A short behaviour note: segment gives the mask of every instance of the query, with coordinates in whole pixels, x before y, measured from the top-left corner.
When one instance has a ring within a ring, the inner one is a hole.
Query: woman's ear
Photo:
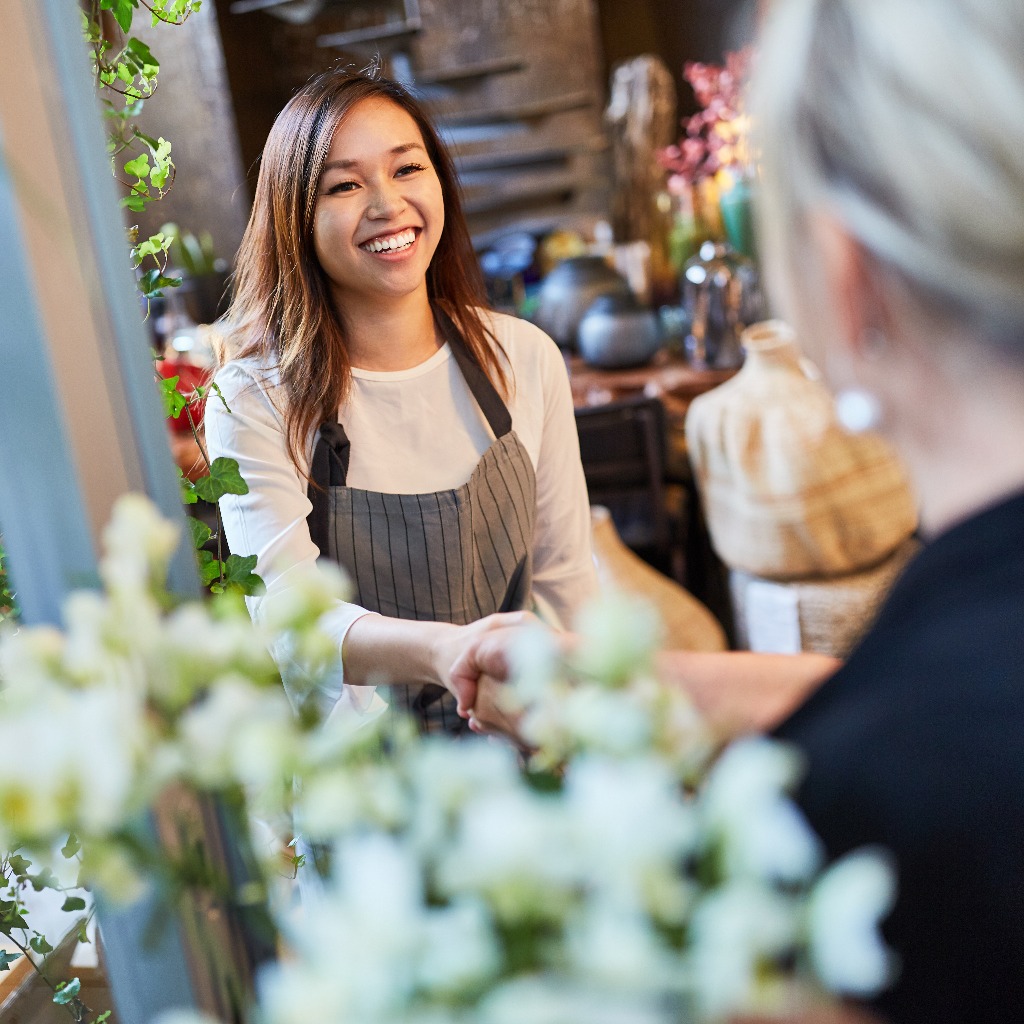
[[[855,362],[863,360],[873,361],[878,352],[879,340],[888,336],[889,310],[885,295],[879,285],[877,270],[873,258],[840,220],[828,213],[820,211],[809,215],[809,229],[815,253],[821,261],[819,272],[826,300],[831,305],[830,318],[837,335],[831,341],[840,347],[842,356]]]

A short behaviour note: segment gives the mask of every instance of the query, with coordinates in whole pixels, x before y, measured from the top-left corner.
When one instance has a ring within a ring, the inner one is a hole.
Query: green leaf
[[[129,175],[141,179],[146,177],[150,172],[148,153],[143,153],[133,159],[128,161],[124,165],[124,170]]]
[[[196,493],[204,500],[213,504],[226,494],[245,495],[250,490],[240,474],[237,461],[226,457],[218,457],[212,464],[209,474],[195,482]]]
[[[188,526],[192,536],[193,544],[196,549],[200,549],[212,538],[212,532],[209,526],[194,517],[190,516],[187,520]]]
[[[53,1002],[59,1005],[67,1005],[77,998],[81,989],[81,985],[80,981],[77,977],[66,983],[58,983],[57,990],[53,998]]]
[[[191,480],[182,473],[180,467],[176,467],[178,474],[181,493],[181,499],[184,504],[197,504],[198,498],[195,492],[195,487]]]
[[[88,919],[83,918],[78,926],[77,941],[81,944],[91,944],[88,934]]]
[[[26,910],[23,905],[16,901],[0,901],[0,934],[9,934],[14,930],[24,930],[28,928],[28,923],[25,917]]]
[[[221,574],[222,564],[211,552],[204,550],[197,551],[197,559],[201,582],[205,586],[210,586],[215,580],[219,580]]]
[[[110,10],[121,29],[126,34],[130,31],[134,10],[138,5],[138,0],[101,0],[100,6],[102,10]]]
[[[131,37],[127,43],[126,50],[137,62],[144,69],[144,73],[151,77],[161,68],[159,62],[154,56],[146,43],[135,37]]]
[[[18,854],[12,854],[8,859],[9,866],[15,875],[23,877],[27,875],[28,870],[31,866],[31,861]]]
[[[157,268],[153,268],[142,275],[138,282],[138,286],[143,295],[147,298],[161,297],[163,293],[161,289],[167,287],[178,287],[181,283],[181,278],[174,278],[166,276]]]
[[[32,885],[34,890],[38,892],[44,889],[59,889],[60,887],[58,879],[50,868],[45,868],[37,874],[27,876]]]
[[[10,953],[0,950],[0,971],[7,971],[11,970],[9,965],[19,959],[23,955],[20,953]]]
[[[38,934],[31,939],[29,944],[32,949],[37,953],[44,956],[53,951],[53,947],[42,934]]]
[[[112,1010],[106,1010],[95,1018],[93,1024],[103,1024],[110,1018]]]
[[[166,417],[177,417],[184,409],[188,403],[188,398],[176,389],[180,379],[180,374],[168,378],[158,377],[158,384],[164,404],[164,413]]]
[[[262,592],[264,585],[262,579],[252,571],[257,563],[257,555],[243,556],[231,554],[224,564],[224,586],[239,589],[245,594],[250,596]]]
[[[68,896],[60,909],[64,912],[72,912],[85,910],[86,904],[85,900],[82,897]]]
[[[69,834],[67,841],[61,850],[62,855],[67,859],[74,857],[81,849],[81,842],[74,832]]]

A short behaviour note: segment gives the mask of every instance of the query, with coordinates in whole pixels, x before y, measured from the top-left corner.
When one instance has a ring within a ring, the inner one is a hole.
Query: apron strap
[[[474,398],[478,404],[496,438],[501,438],[512,430],[512,420],[508,408],[480,365],[475,361],[459,330],[449,316],[443,310],[437,309],[436,314],[442,334],[448,342],[462,374]]]
[[[322,551],[327,550],[327,533],[329,526],[329,487],[346,485],[350,456],[350,442],[341,423],[331,420],[323,423],[314,451],[307,494],[314,508],[308,517],[312,539]],[[448,344],[471,393],[479,406],[496,438],[501,438],[512,430],[511,414],[498,392],[480,366],[475,362],[461,334],[449,316],[441,310],[437,310],[438,323],[442,334]]]
[[[312,505],[312,509],[307,518],[312,539],[322,554],[329,550],[328,543],[330,516],[330,487],[345,485],[350,457],[350,442],[342,425],[336,421],[327,421],[321,425],[319,438],[314,450],[307,495]]]

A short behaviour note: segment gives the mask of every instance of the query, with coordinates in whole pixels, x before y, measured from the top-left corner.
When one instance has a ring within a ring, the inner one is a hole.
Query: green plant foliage
[[[196,492],[200,498],[211,503],[215,503],[226,494],[245,495],[250,489],[240,474],[238,464],[235,460],[219,456],[209,467],[209,475],[201,478],[195,482]]]

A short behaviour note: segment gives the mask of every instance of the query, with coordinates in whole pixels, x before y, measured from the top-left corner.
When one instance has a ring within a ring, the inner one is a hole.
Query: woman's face
[[[381,299],[398,299],[426,288],[426,273],[444,227],[444,206],[441,185],[415,121],[404,109],[387,99],[373,97],[356,104],[335,131],[318,186],[313,231],[315,253],[332,286],[333,295],[341,310]]]

